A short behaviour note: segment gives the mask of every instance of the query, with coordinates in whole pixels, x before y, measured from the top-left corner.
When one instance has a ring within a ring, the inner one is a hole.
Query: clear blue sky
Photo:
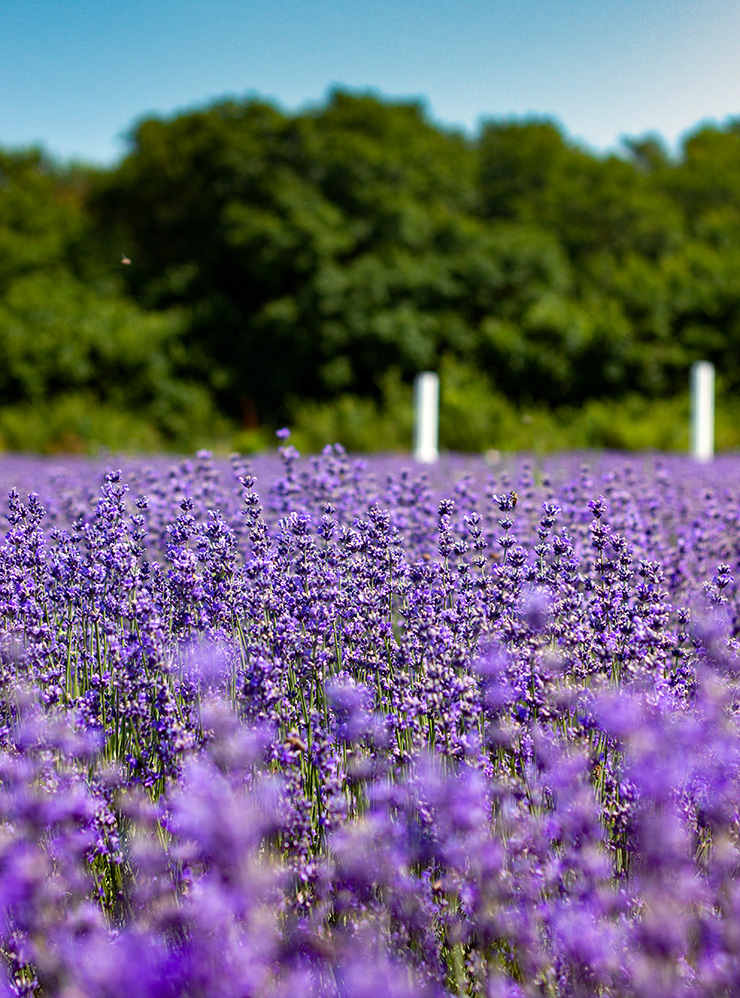
[[[598,149],[614,148],[621,136],[658,132],[671,144],[700,121],[740,114],[740,0],[384,0],[0,0],[0,147],[40,144],[59,156],[109,164],[125,151],[124,135],[135,120],[149,113],[168,114],[227,95],[261,95],[290,110],[321,101],[332,85],[375,90],[387,96],[423,96],[434,119],[473,130],[481,118],[544,113],[558,118],[570,135]]]

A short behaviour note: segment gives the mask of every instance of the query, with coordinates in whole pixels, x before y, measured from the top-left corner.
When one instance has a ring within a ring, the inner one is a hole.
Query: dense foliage
[[[3,403],[34,412],[38,398],[86,400],[144,415],[163,441],[183,442],[182,410],[195,409],[198,424],[215,430],[211,404],[235,427],[275,426],[289,417],[321,445],[328,427],[346,417],[365,427],[350,443],[395,444],[392,428],[403,424],[410,380],[419,369],[447,369],[450,398],[465,383],[483,400],[477,427],[462,445],[472,449],[533,440],[524,414],[575,445],[633,446],[634,440],[662,448],[679,446],[689,363],[702,358],[718,363],[720,392],[729,400],[740,386],[740,124],[700,126],[672,158],[653,137],[625,141],[623,155],[599,156],[575,145],[549,120],[487,121],[474,138],[435,125],[420,104],[337,91],[316,108],[290,114],[260,100],[227,100],[168,119],[146,118],[131,131],[129,152],[113,170],[54,167],[40,154],[1,154],[0,167],[0,277],[6,302],[0,315]],[[719,437],[726,444],[740,444],[734,409]],[[443,420],[444,443],[458,448],[456,419]],[[656,400],[633,428],[636,399]],[[573,412],[586,409],[588,430],[574,425]]]
[[[184,321],[172,311],[144,312],[129,298],[113,268],[101,258],[85,202],[92,178],[89,171],[56,168],[38,153],[0,153],[0,436],[4,445],[17,448],[75,450],[86,445],[156,447],[166,440],[196,441],[198,432],[213,432],[219,421],[206,389],[182,375]]]
[[[740,557],[737,459],[702,468],[678,458],[632,464],[606,456],[589,469],[570,457],[497,468],[458,459],[427,474],[388,460],[364,465],[334,448],[307,462],[285,443],[280,457],[218,465],[206,454],[173,467],[132,465],[122,473],[80,463],[3,462],[3,479],[18,485],[4,506],[10,526],[0,547],[0,945],[3,995],[105,998],[140,996],[390,998],[457,995],[506,998],[729,998],[740,990],[740,749],[736,573]]]

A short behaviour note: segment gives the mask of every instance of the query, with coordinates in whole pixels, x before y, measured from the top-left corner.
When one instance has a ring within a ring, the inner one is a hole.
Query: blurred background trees
[[[622,155],[599,156],[575,144],[550,120],[488,121],[474,138],[439,127],[419,103],[337,91],[322,106],[292,115],[260,100],[224,101],[168,119],[143,119],[131,131],[128,154],[111,170],[58,165],[36,150],[0,154],[0,444],[36,449],[183,447],[221,440],[226,446],[256,446],[286,420],[297,427],[300,441],[313,448],[335,438],[352,447],[408,447],[410,382],[421,368],[442,371],[442,442],[455,449],[520,446],[684,446],[688,366],[698,357],[715,361],[725,401],[718,411],[718,444],[740,446],[740,411],[733,399],[740,385],[740,119],[696,129],[672,157],[655,137],[626,140]]]

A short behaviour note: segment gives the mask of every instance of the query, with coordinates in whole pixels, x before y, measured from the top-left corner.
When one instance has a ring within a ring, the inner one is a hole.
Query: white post
[[[437,374],[433,372],[422,372],[417,375],[414,385],[414,405],[415,411],[414,434],[414,456],[419,462],[432,463],[438,459],[438,421],[439,399],[439,379]]]
[[[690,437],[691,453],[694,458],[700,461],[710,460],[714,453],[714,391],[715,371],[713,363],[705,361],[696,361],[691,368],[691,428]]]

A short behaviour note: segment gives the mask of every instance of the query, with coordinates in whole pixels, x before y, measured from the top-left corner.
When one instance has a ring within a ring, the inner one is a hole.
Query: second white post
[[[419,462],[432,463],[438,459],[438,423],[439,401],[439,376],[434,372],[421,372],[416,377],[414,385],[414,456]]]
[[[714,365],[706,361],[696,361],[691,368],[691,424],[690,433],[691,455],[699,461],[709,461],[714,455],[714,394],[715,372]]]

